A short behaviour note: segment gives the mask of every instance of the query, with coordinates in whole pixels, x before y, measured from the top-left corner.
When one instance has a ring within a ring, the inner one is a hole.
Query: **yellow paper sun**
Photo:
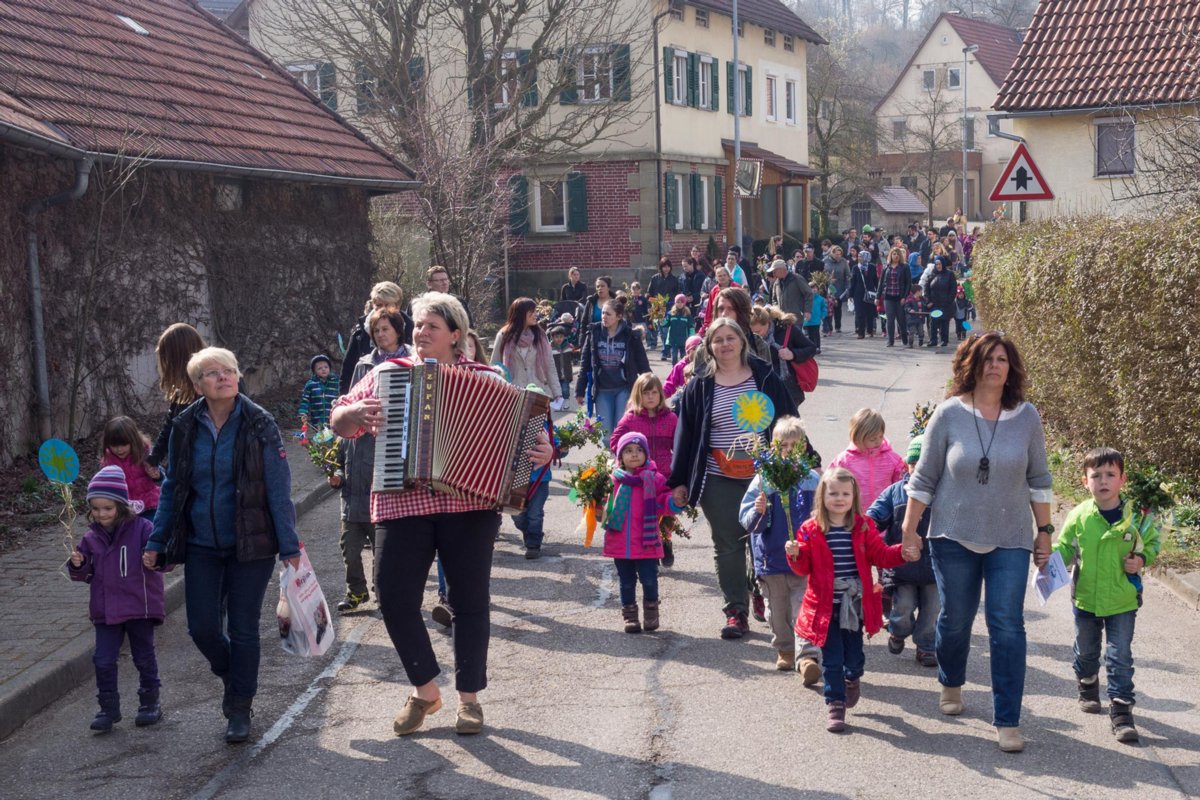
[[[739,396],[734,403],[733,414],[735,422],[740,430],[751,432],[759,432],[765,430],[773,417],[773,409],[769,408],[770,401],[762,392],[749,392]]]

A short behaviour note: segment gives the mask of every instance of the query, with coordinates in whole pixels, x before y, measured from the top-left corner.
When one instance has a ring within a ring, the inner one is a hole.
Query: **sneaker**
[[[1135,726],[1132,711],[1132,704],[1113,699],[1110,709],[1110,721],[1112,732],[1118,741],[1125,743],[1136,743],[1139,739],[1138,731]]]
[[[366,592],[359,594],[347,592],[346,596],[336,606],[338,612],[343,613],[355,610],[369,599],[369,594]]]
[[[802,680],[804,686],[813,686],[821,679],[821,668],[818,662],[814,659],[806,657],[802,657],[799,662],[797,669],[801,676]]]
[[[918,648],[916,652],[915,659],[918,664],[924,667],[937,667],[938,663],[936,655],[933,651],[926,651]]]
[[[1102,709],[1099,694],[1099,685],[1098,676],[1093,676],[1089,682],[1082,679],[1078,679],[1078,700],[1081,710],[1086,713],[1090,713],[1094,714],[1101,713]]]
[[[440,597],[438,602],[433,608],[431,612],[432,619],[440,625],[446,628],[450,628],[453,621],[453,616],[452,611],[445,597]]]
[[[762,594],[756,591],[752,595],[752,614],[755,620],[761,622],[766,622],[765,611],[765,600]]]
[[[725,626],[721,630],[720,635],[722,639],[732,640],[735,639],[741,639],[749,630],[748,622],[746,613],[741,611],[731,610],[727,612],[727,618]]]
[[[889,653],[896,655],[902,652],[905,646],[905,638],[895,636],[889,634],[887,645]]]
[[[828,704],[827,708],[828,716],[826,728],[828,732],[839,733],[845,731],[845,719],[846,703],[835,701]]]
[[[845,679],[845,691],[846,695],[845,708],[852,708],[856,706],[861,696],[861,679]]]

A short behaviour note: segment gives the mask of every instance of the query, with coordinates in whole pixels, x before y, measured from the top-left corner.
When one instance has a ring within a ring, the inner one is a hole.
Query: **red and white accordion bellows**
[[[501,508],[520,510],[525,506],[533,465],[525,453],[535,445],[549,415],[549,400],[545,395],[512,386],[489,371],[445,365],[431,360],[410,367],[388,362],[377,371],[377,394],[383,406],[384,420],[376,436],[373,492],[399,492],[422,486],[462,498],[487,502]]]

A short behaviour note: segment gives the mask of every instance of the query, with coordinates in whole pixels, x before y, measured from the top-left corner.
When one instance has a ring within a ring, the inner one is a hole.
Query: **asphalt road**
[[[489,689],[484,694],[485,734],[465,739],[453,734],[453,702],[428,720],[425,730],[403,740],[392,735],[391,720],[410,690],[374,605],[338,621],[339,643],[326,657],[308,660],[286,655],[275,642],[273,585],[262,621],[264,654],[252,741],[237,748],[224,744],[218,684],[188,638],[182,612],[160,628],[159,655],[165,719],[150,729],[132,727],[136,675],[126,655],[120,665],[127,717],[112,734],[96,737],[86,729],[95,710],[93,685],[82,685],[0,744],[0,798],[86,797],[92,800],[147,798],[667,798],[1184,797],[1200,794],[1200,718],[1195,709],[1200,618],[1150,579],[1134,642],[1141,745],[1119,745],[1109,733],[1107,718],[1077,711],[1071,667],[1072,625],[1067,596],[1060,591],[1044,609],[1030,597],[1026,613],[1030,642],[1022,729],[1030,743],[1023,755],[999,753],[991,724],[986,631],[980,619],[973,640],[964,716],[938,715],[936,673],[914,663],[911,644],[900,656],[889,656],[880,635],[868,645],[863,701],[848,714],[849,731],[841,736],[824,732],[824,702],[794,674],[776,672],[766,626],[755,622],[749,639],[727,643],[716,636],[722,621],[707,529],[701,519],[690,541],[678,541],[676,567],[661,574],[663,629],[654,634],[623,634],[611,562],[581,547],[577,512],[557,485],[548,505],[546,557],[524,561],[519,536],[506,520],[495,556]],[[861,405],[882,407],[897,449],[905,446],[912,405],[943,394],[950,355],[884,349],[880,341],[842,337],[827,343],[822,359],[822,386],[801,409],[816,447],[829,459],[845,445],[846,420]],[[335,499],[304,516],[301,529],[331,601],[341,592]],[[451,665],[450,638],[429,622],[441,664]]]

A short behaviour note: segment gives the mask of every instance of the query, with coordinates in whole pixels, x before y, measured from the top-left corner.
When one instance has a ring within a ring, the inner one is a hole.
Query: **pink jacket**
[[[609,529],[606,522],[603,556],[624,559],[658,559],[663,557],[663,548],[661,538],[656,536],[654,546],[650,547],[645,544],[642,531],[643,491],[639,485],[631,488],[630,507],[622,530]],[[671,491],[667,488],[666,477],[656,470],[655,478],[656,496],[659,517],[674,515],[670,505]],[[636,471],[640,475],[644,470],[656,468],[653,461]]]
[[[880,447],[865,451],[852,444],[838,455],[826,466],[826,470],[838,467],[846,468],[854,475],[859,485],[862,512],[873,503],[886,488],[902,478],[906,472],[905,460],[892,449],[888,441],[885,437]]]
[[[689,358],[683,358],[674,365],[671,370],[667,379],[664,384],[664,397],[671,398],[677,391],[682,389],[687,382],[684,377],[684,370],[690,360]]]
[[[610,438],[610,447],[618,457],[614,450],[624,433],[633,432],[642,433],[647,439],[651,451],[648,455],[661,475],[670,476],[674,438],[678,420],[677,414],[663,407],[653,419],[645,412],[629,411],[620,419]]]
[[[155,509],[159,506],[160,486],[146,473],[144,464],[134,464],[130,458],[118,459],[110,450],[106,450],[101,461],[101,466],[115,465],[121,468],[125,476],[130,500],[142,502],[145,509]]]

